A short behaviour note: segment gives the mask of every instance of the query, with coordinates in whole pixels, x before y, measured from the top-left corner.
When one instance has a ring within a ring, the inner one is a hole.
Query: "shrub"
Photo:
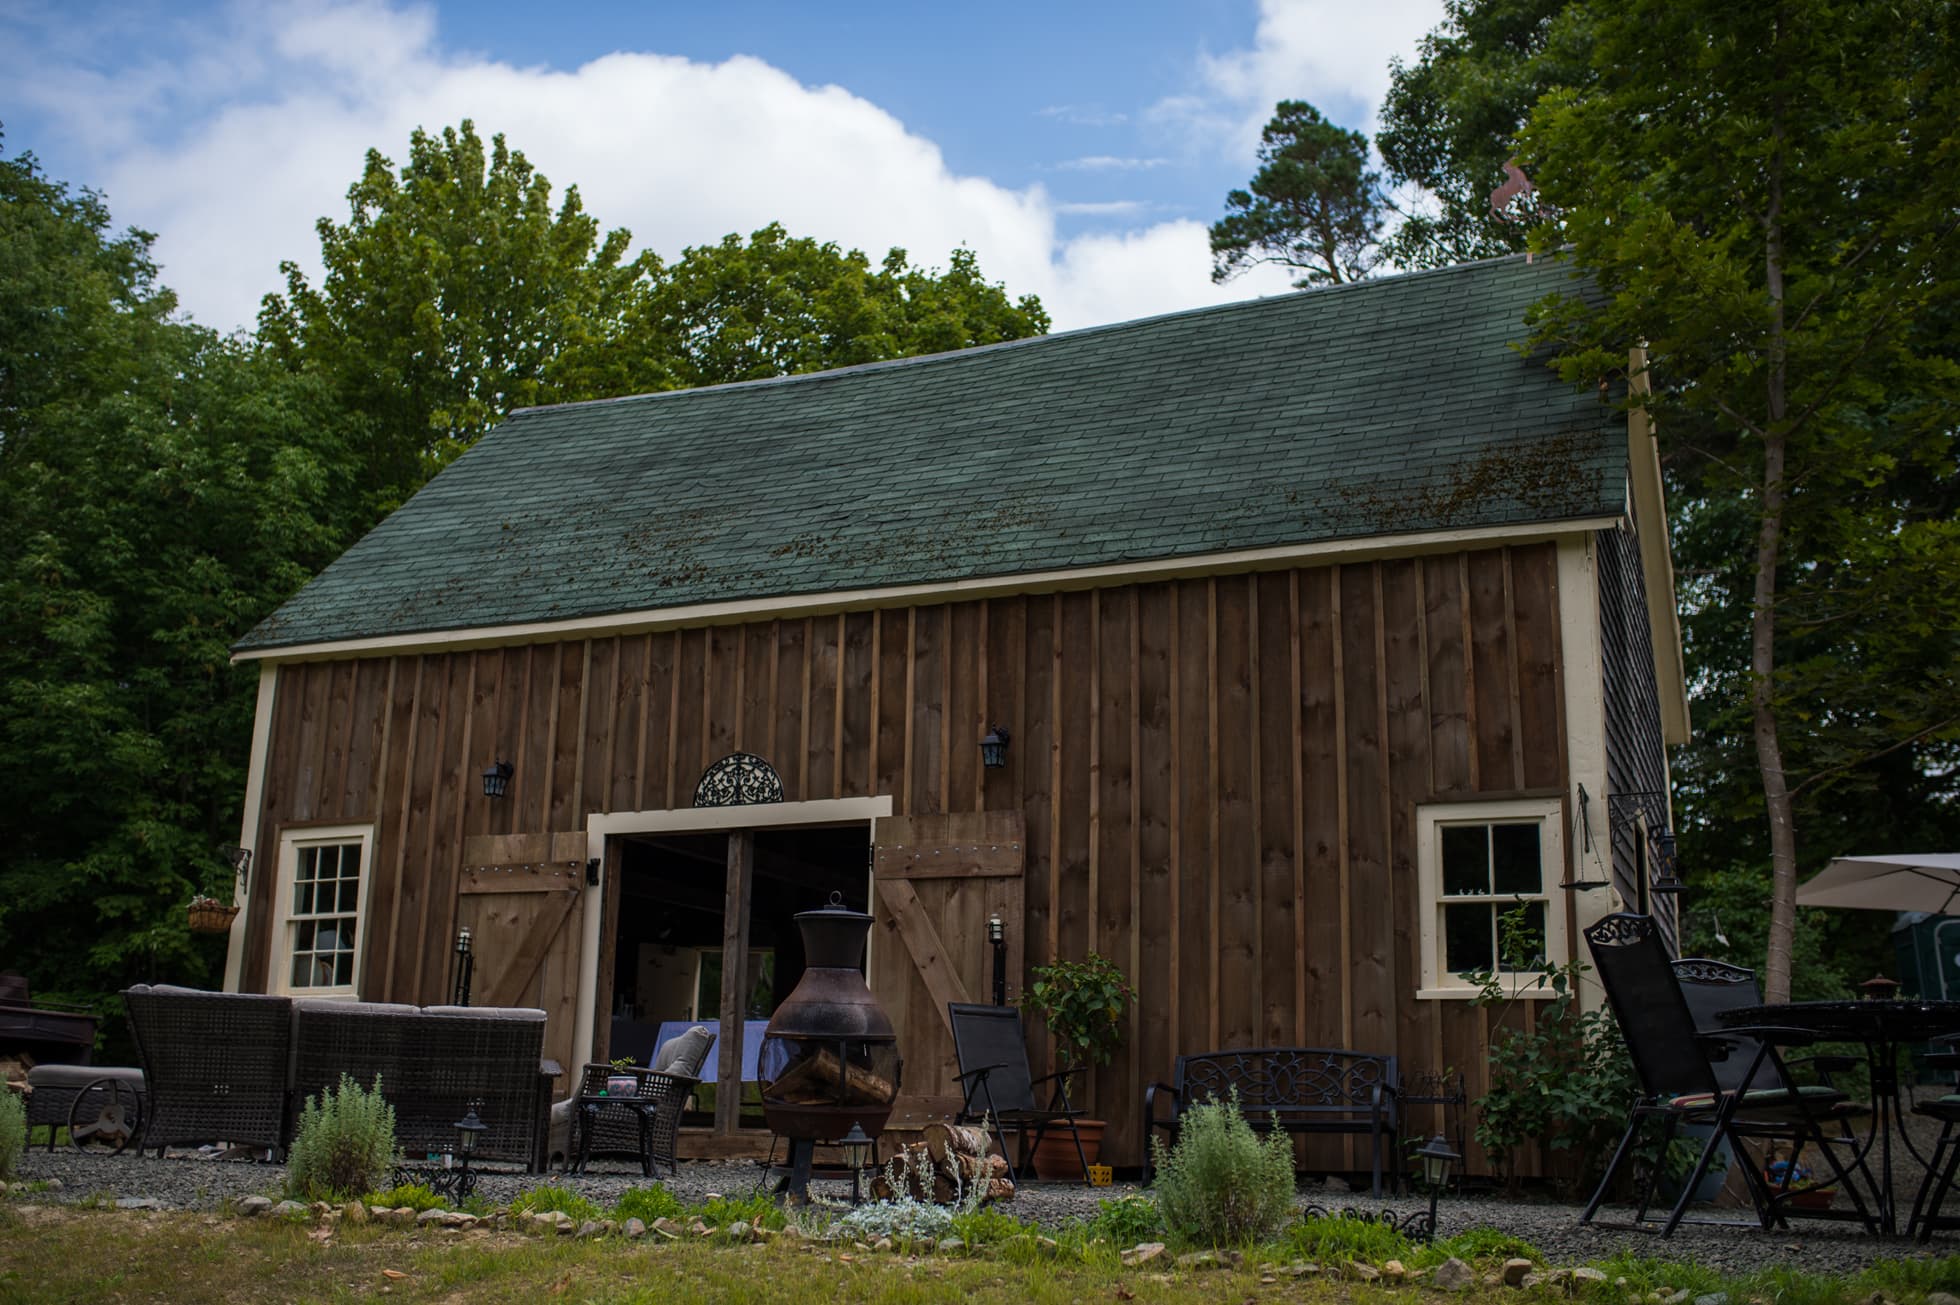
[[[1288,1253],[1297,1258],[1332,1264],[1355,1261],[1378,1265],[1389,1259],[1408,1259],[1415,1253],[1411,1242],[1402,1232],[1384,1224],[1342,1215],[1305,1218],[1286,1233],[1284,1244]]]
[[[1167,1229],[1184,1240],[1214,1246],[1270,1239],[1292,1214],[1293,1152],[1289,1135],[1275,1128],[1262,1139],[1243,1118],[1235,1091],[1228,1100],[1204,1102],[1184,1113],[1176,1147],[1165,1149],[1160,1138],[1152,1138],[1153,1161],[1158,1171],[1157,1202]]]
[[[0,1178],[10,1177],[26,1145],[27,1131],[24,1100],[18,1095],[0,1085]]]
[[[520,1193],[510,1204],[514,1213],[541,1213],[558,1211],[579,1222],[599,1220],[602,1213],[598,1206],[579,1193],[551,1184],[545,1184]]]
[[[855,1208],[838,1221],[838,1226],[849,1234],[868,1241],[889,1236],[897,1241],[936,1241],[952,1233],[954,1214],[947,1208],[917,1201],[908,1196],[897,1199],[868,1202]]]
[[[1085,1232],[1091,1240],[1099,1238],[1109,1241],[1123,1249],[1149,1240],[1163,1231],[1164,1221],[1156,1201],[1149,1196],[1130,1195],[1113,1200],[1101,1200],[1097,1213],[1087,1226]]]
[[[1540,1264],[1546,1263],[1545,1254],[1527,1240],[1491,1227],[1473,1227],[1451,1237],[1437,1239],[1430,1248],[1438,1261],[1453,1256],[1468,1262],[1498,1261],[1521,1257]]]
[[[439,1196],[424,1184],[403,1184],[384,1191],[371,1192],[361,1199],[363,1204],[373,1207],[400,1209],[406,1207],[418,1211],[450,1208],[443,1197]]]
[[[288,1160],[286,1194],[301,1200],[342,1200],[377,1188],[385,1181],[396,1154],[394,1110],[381,1095],[379,1075],[368,1092],[344,1074],[337,1090],[329,1089],[321,1098],[307,1097]]]
[[[672,1192],[662,1185],[657,1184],[631,1189],[620,1196],[613,1209],[613,1217],[622,1223],[629,1218],[637,1218],[650,1225],[659,1218],[677,1218],[685,1212],[685,1206]]]
[[[952,1219],[952,1235],[959,1238],[968,1248],[999,1244],[1027,1233],[1030,1227],[1003,1211],[990,1206],[978,1209],[955,1213]]]
[[[738,1220],[779,1230],[785,1226],[786,1221],[780,1208],[769,1197],[757,1194],[746,1198],[715,1197],[696,1211],[703,1221],[718,1228],[724,1228]]]

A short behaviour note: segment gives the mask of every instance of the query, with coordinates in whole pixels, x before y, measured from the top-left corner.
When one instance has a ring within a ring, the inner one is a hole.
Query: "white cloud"
[[[1124,157],[1099,155],[1082,157],[1065,161],[1055,165],[1058,170],[1083,171],[1130,171],[1155,169],[1166,165],[1170,160],[1160,157]]]
[[[0,53],[0,77],[43,110],[108,194],[117,222],[154,229],[166,279],[196,320],[223,330],[252,322],[262,293],[280,288],[277,262],[292,257],[317,278],[316,217],[345,217],[345,194],[370,146],[400,162],[413,127],[435,130],[473,116],[483,132],[503,131],[559,188],[576,181],[589,211],[665,256],[779,219],[790,231],[865,249],[874,258],[899,245],[917,262],[942,266],[953,247],[973,247],[986,276],[1042,298],[1060,329],[1285,290],[1283,275],[1213,286],[1204,227],[1191,221],[1063,238],[1055,226],[1060,207],[1039,184],[1019,190],[951,171],[939,149],[879,107],[839,86],[809,86],[748,56],[711,65],[652,53],[614,53],[569,71],[514,66],[442,48],[431,11],[368,0],[306,0],[265,10],[240,0],[190,36],[177,32],[183,52],[130,69],[102,67],[58,15],[14,21],[13,54]]]
[[[1343,0],[1260,0],[1260,16],[1251,48],[1199,56],[1199,93],[1168,97],[1153,106],[1148,116],[1157,124],[1178,127],[1197,139],[1226,143],[1250,156],[1262,127],[1280,99],[1306,99],[1342,126],[1373,133],[1389,82],[1390,58],[1412,59],[1420,38],[1445,20],[1441,0],[1377,0],[1362,6]]]
[[[1153,206],[1148,201],[1136,200],[1115,200],[1107,201],[1065,202],[1056,204],[1057,213],[1073,215],[1111,217],[1116,216],[1136,216],[1151,210]]]
[[[1107,111],[1098,106],[1064,105],[1046,106],[1037,111],[1037,115],[1055,119],[1069,125],[1092,127],[1109,127],[1125,125],[1129,120],[1128,114]]]

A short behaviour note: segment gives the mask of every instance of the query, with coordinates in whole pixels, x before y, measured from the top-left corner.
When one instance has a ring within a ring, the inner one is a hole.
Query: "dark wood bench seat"
[[[1158,1129],[1167,1131],[1174,1143],[1185,1111],[1206,1100],[1225,1100],[1235,1091],[1242,1114],[1252,1127],[1262,1131],[1277,1127],[1290,1133],[1366,1135],[1371,1139],[1373,1194],[1380,1196],[1385,1156],[1392,1184],[1399,1170],[1396,1160],[1399,1150],[1398,1074],[1396,1057],[1334,1048],[1270,1047],[1210,1051],[1177,1056],[1172,1083],[1153,1083],[1144,1092],[1145,1145]],[[1150,1156],[1146,1153],[1145,1182],[1151,1178]],[[1169,1117],[1160,1116],[1166,1104]]]

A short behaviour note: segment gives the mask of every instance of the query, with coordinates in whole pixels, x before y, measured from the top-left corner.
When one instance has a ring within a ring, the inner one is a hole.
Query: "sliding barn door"
[[[988,935],[988,919],[997,914],[1006,926],[1008,1001],[1019,1000],[1023,951],[1024,822],[1019,811],[886,818],[877,822],[871,910],[874,918],[869,985],[894,1022],[904,1063],[902,1088],[891,1126],[912,1127],[950,1116],[961,1104],[947,1002],[991,1002],[993,954]]]
[[[458,903],[458,926],[471,929],[475,964],[470,1005],[482,1007],[534,1007],[546,1010],[548,1018],[544,1055],[572,1072],[572,1053],[581,954],[586,837],[583,832],[549,834],[477,836],[466,840]]]

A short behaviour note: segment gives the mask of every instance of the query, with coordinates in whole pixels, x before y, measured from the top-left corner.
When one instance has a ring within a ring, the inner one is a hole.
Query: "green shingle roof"
[[[965,351],[773,380],[521,411],[512,415],[243,639],[239,650],[585,617],[701,603],[998,576],[1390,533],[1527,523],[1618,513],[1624,498],[1624,425],[1595,394],[1575,392],[1515,348],[1529,304],[1573,284],[1564,265],[1510,258],[1176,314]]]

